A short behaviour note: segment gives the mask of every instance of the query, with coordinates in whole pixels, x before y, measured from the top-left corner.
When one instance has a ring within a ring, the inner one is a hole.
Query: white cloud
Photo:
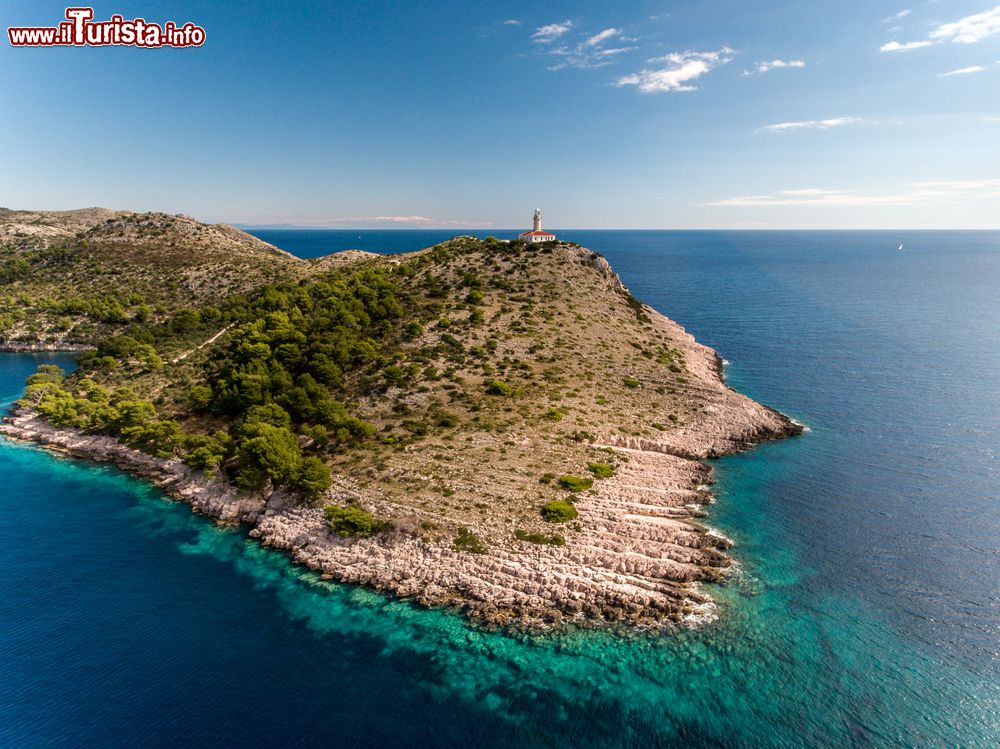
[[[882,22],[888,24],[905,18],[911,14],[913,10],[906,9],[888,17],[882,19]]]
[[[778,59],[755,63],[755,68],[752,70],[745,70],[742,75],[749,76],[758,73],[763,74],[775,69],[794,68],[806,68],[805,62],[801,60],[789,60],[789,61]]]
[[[367,220],[376,222],[391,223],[413,223],[417,224],[434,223],[433,219],[427,217],[416,215],[410,216],[375,216],[367,217],[358,220]]]
[[[622,30],[617,28],[608,28],[595,34],[578,36],[575,43],[567,42],[545,48],[547,54],[557,58],[557,62],[547,69],[552,70],[559,70],[567,68],[588,69],[599,68],[615,63],[618,56],[636,48],[632,46],[620,46],[636,40],[622,36]],[[620,45],[614,48],[605,46],[610,40]]]
[[[986,69],[981,66],[975,65],[977,66],[972,66],[953,70],[949,72],[938,74],[938,77],[948,77],[972,74],[981,72],[985,72]]]
[[[592,47],[597,46],[609,39],[618,36],[622,33],[622,29],[612,28],[608,28],[588,38],[584,43],[585,46]]]
[[[1000,116],[988,116],[983,118],[983,122],[988,123],[1000,123]]]
[[[762,72],[767,72],[772,69],[789,68],[805,68],[805,63],[801,60],[793,60],[789,61],[777,60],[771,60],[773,61],[758,64],[758,69]]]
[[[840,117],[818,120],[813,120],[793,121],[774,124],[762,127],[759,131],[776,133],[812,129],[825,130],[855,124],[860,124],[866,122],[864,119],[856,117]]]
[[[521,26],[522,22],[517,19],[509,19],[502,21],[503,25],[514,26]]]
[[[538,28],[532,35],[532,39],[538,43],[549,43],[569,32],[573,25],[571,21],[567,20],[566,22],[549,24]]]
[[[596,51],[597,56],[612,56],[636,49],[635,47],[622,47],[618,48],[608,48]]]
[[[932,46],[933,42],[925,40],[902,43],[894,41],[885,44],[880,47],[880,53],[908,51]]]
[[[1000,198],[1000,179],[970,180],[911,183],[893,191],[864,193],[852,190],[829,190],[812,188],[779,191],[771,194],[734,197],[708,202],[702,205],[721,207],[767,207],[786,206],[848,208],[910,205]]]
[[[956,22],[945,24],[939,27],[930,34],[930,39],[968,44],[976,43],[1000,32],[1000,5],[992,9],[976,14],[964,17]]]
[[[992,9],[964,17],[955,22],[940,25],[930,33],[928,39],[904,43],[894,41],[883,45],[880,49],[881,52],[888,52],[907,51],[926,47],[939,43],[951,43],[974,44],[1000,33],[1000,5]]]
[[[698,88],[691,83],[715,68],[731,61],[734,50],[726,46],[720,50],[707,52],[684,51],[649,60],[660,67],[647,69],[619,78],[614,84],[619,87],[634,86],[642,93],[685,92],[693,91]]]
[[[1000,190],[1000,179],[994,178],[986,178],[988,179],[969,180],[933,181],[912,183],[912,186],[939,195],[952,192],[979,191],[988,191],[992,194]]]
[[[797,189],[780,191],[778,194],[782,195],[799,196],[817,196],[837,194],[842,191],[831,191],[823,189],[813,188],[806,188],[802,189]]]

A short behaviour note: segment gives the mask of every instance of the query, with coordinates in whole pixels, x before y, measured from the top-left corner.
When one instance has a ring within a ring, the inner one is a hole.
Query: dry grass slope
[[[227,225],[206,225],[191,218],[158,213],[141,214],[96,208],[60,212],[0,211],[0,341],[43,347],[87,344],[136,320],[163,318],[181,308],[198,308],[218,303],[228,296],[309,272],[310,264]]]

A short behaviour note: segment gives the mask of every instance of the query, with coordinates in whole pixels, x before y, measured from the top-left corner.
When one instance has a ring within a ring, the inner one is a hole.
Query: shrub
[[[207,411],[211,404],[213,399],[213,393],[210,387],[203,385],[197,385],[191,388],[189,395],[189,401],[192,409],[197,412],[202,412]]]
[[[593,486],[593,479],[581,477],[573,475],[564,475],[559,477],[559,485],[563,488],[567,489],[572,492],[580,492],[589,489]]]
[[[471,290],[465,298],[465,302],[471,305],[478,305],[482,304],[484,300],[484,296],[481,291],[477,290]]]
[[[556,474],[552,473],[545,473],[540,477],[539,481],[543,484],[549,484],[556,478]]]
[[[485,389],[488,395],[510,396],[512,392],[512,389],[510,385],[501,381],[494,380],[486,383]]]
[[[563,417],[563,413],[560,409],[556,408],[549,408],[545,415],[545,418],[551,421],[560,421]]]
[[[460,350],[463,348],[461,341],[453,335],[447,333],[441,334],[441,342],[455,349]]]
[[[362,537],[369,536],[381,529],[381,525],[372,514],[357,506],[343,506],[331,505],[323,508],[330,526],[338,535],[345,537]]]
[[[612,466],[606,463],[595,462],[588,464],[588,469],[597,479],[604,479],[612,477],[614,474],[614,470]]]
[[[154,347],[148,344],[140,344],[135,348],[134,355],[136,360],[148,370],[158,369],[163,367],[164,363],[161,357],[159,356]]]
[[[451,428],[457,426],[459,422],[459,418],[455,415],[447,413],[442,413],[437,416],[436,423],[438,427]]]
[[[545,504],[541,509],[541,514],[548,522],[557,523],[565,523],[578,517],[578,512],[571,502],[567,500],[554,500]]]
[[[477,536],[464,527],[453,540],[453,548],[455,551],[482,554],[486,552],[485,546]]]
[[[641,383],[638,379],[627,377],[623,379],[624,385],[630,389],[634,389],[640,387]]]
[[[515,531],[515,537],[519,540],[531,543],[552,545],[557,546],[563,546],[565,543],[565,539],[562,535],[557,533],[548,535],[540,533],[530,533],[520,529]]]
[[[428,425],[424,422],[412,419],[402,421],[402,427],[415,436],[423,436],[427,434],[428,430]]]
[[[649,316],[646,312],[644,306],[629,292],[623,289],[622,293],[628,306],[632,309],[639,321],[645,323],[651,322]]]
[[[396,385],[404,380],[406,373],[399,365],[390,365],[384,368],[383,372],[386,382],[390,385]]]

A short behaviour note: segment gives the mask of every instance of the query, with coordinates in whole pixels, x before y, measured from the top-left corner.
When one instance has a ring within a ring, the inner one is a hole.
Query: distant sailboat
[[[901,251],[904,249],[904,245],[902,244],[900,244],[897,249],[899,250],[897,251]]]

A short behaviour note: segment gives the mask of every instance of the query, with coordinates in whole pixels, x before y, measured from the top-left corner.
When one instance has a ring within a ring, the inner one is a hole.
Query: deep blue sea
[[[734,538],[740,573],[715,593],[722,603],[720,620],[699,630],[664,636],[622,637],[590,632],[532,637],[478,631],[452,612],[422,609],[360,589],[323,582],[233,530],[219,528],[117,470],[58,457],[32,447],[0,442],[0,746],[671,747],[997,747],[1000,740],[1000,233],[574,231],[563,235],[604,254],[636,296],[668,314],[725,356],[730,384],[809,425],[806,435],[715,462],[718,496],[709,521]],[[303,257],[349,248],[389,251],[413,250],[450,236],[448,231],[259,231],[257,235]],[[14,400],[26,375],[42,362],[72,363],[66,355],[0,355],[0,401]]]

